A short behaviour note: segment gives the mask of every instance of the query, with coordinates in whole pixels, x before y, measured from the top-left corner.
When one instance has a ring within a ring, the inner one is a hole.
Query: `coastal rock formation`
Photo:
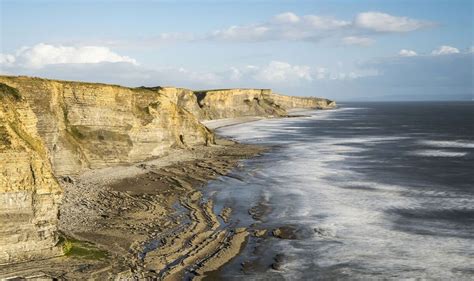
[[[62,251],[56,245],[58,241],[57,231],[58,211],[58,202],[60,198],[61,189],[53,174],[48,159],[48,152],[36,129],[37,120],[27,101],[23,99],[17,90],[4,84],[0,84],[0,226],[0,264],[8,263],[60,255]]]
[[[198,121],[247,116],[279,117],[287,115],[290,108],[333,108],[335,103],[325,99],[292,97],[273,94],[271,90],[259,89],[241,89],[198,91],[172,87],[140,88],[128,88],[114,85],[61,81],[24,77],[0,76],[0,224],[0,264],[51,257],[62,254],[58,239],[57,227],[62,189],[57,179],[73,184],[72,178],[89,170],[129,164],[165,155],[171,151],[215,144],[214,133]]]
[[[275,104],[279,105],[282,109],[302,108],[325,109],[331,109],[336,107],[336,102],[326,99],[322,98],[308,97],[302,97],[288,96],[277,94],[271,94],[267,96],[267,99],[272,101]]]
[[[258,116],[275,117],[288,115],[287,109],[298,108],[304,108],[325,109],[334,108],[336,103],[327,99],[310,97],[297,97],[281,95],[273,93],[271,89],[228,89],[222,90],[194,91],[182,88],[164,87],[151,88],[169,97],[173,102],[191,112],[201,120],[211,120],[225,118],[231,118],[247,116]]]
[[[59,81],[22,77],[0,77],[0,82],[17,89],[22,96],[29,102],[38,120],[37,129],[47,148],[55,175],[60,176],[80,173],[85,170],[135,162],[162,155],[171,147],[213,143],[213,134],[191,114],[163,95],[146,89],[134,89],[111,85]]]

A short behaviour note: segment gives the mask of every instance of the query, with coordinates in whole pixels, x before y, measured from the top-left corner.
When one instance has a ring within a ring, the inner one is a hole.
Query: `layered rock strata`
[[[16,89],[29,103],[38,120],[36,127],[47,148],[55,175],[59,176],[77,174],[87,169],[93,169],[115,165],[131,163],[162,155],[172,146],[189,146],[213,143],[213,134],[191,114],[162,94],[145,89],[134,89],[111,85],[58,81],[21,77],[0,77],[0,83],[4,83]]]
[[[4,84],[0,84],[0,237],[0,264],[10,263],[54,256],[62,254],[60,248],[56,246],[58,241],[57,229],[58,215],[58,204],[60,197],[61,189],[53,174],[48,158],[48,152],[44,143],[37,132],[37,119],[28,102],[22,98],[17,90]]]
[[[327,109],[336,107],[335,102],[323,98],[286,96],[273,93],[271,89],[235,89],[196,91],[181,88],[165,87],[150,88],[151,89],[167,96],[174,102],[195,115],[201,120],[211,120],[225,118],[231,118],[247,116],[258,116],[275,117],[288,115],[287,109],[301,108]]]

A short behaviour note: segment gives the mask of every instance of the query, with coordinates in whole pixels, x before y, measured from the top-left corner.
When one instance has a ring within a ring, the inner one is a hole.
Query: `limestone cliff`
[[[288,96],[277,94],[267,94],[267,99],[278,105],[282,108],[286,109],[299,108],[327,109],[331,109],[336,107],[336,102],[326,99],[322,98],[308,97],[302,97]]]
[[[38,120],[37,129],[47,148],[54,172],[59,176],[79,173],[84,170],[135,162],[164,154],[169,147],[213,143],[213,134],[191,114],[162,94],[145,89],[133,89],[112,85],[59,81],[22,77],[0,77],[0,82],[17,89],[22,96],[29,102]]]
[[[26,100],[22,98],[18,91],[4,84],[0,84],[0,226],[0,264],[8,263],[31,259],[49,257],[62,254],[60,248],[56,247],[57,239],[58,202],[60,198],[61,189],[53,175],[48,159],[48,152],[36,129],[37,119]]]
[[[333,108],[336,106],[335,102],[326,99],[310,97],[300,97],[286,96],[272,93],[271,89],[228,89],[222,90],[192,91],[187,89],[168,87],[149,88],[169,97],[172,101],[195,115],[201,120],[208,120],[248,116],[284,116],[288,114],[286,109],[297,108],[307,108],[324,109]]]

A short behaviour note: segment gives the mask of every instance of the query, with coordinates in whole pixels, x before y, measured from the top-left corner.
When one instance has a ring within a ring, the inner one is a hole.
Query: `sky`
[[[54,79],[75,80],[118,84],[128,86],[175,86],[196,89],[227,88],[270,88],[279,93],[300,96],[315,96],[331,98],[338,101],[397,100],[474,100],[474,9],[472,0],[343,0],[309,1],[301,0],[221,1],[90,1],[0,0],[0,75],[27,75]]]

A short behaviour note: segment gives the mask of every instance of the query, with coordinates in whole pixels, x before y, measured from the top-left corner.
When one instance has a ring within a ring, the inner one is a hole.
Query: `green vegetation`
[[[69,131],[74,138],[79,139],[84,139],[85,137],[85,135],[81,133],[77,127],[75,126],[69,126]]]
[[[11,141],[7,130],[5,126],[0,125],[0,145],[7,146],[11,145]]]
[[[59,242],[62,246],[64,254],[69,257],[74,257],[92,260],[100,260],[104,259],[108,257],[108,252],[101,250],[95,246],[91,243],[85,241],[81,241],[71,238],[61,237]]]
[[[8,97],[12,97],[13,99],[17,101],[21,101],[22,100],[22,96],[21,95],[17,89],[9,86],[5,84],[1,83],[0,84],[0,98]]]
[[[37,152],[41,154],[41,155],[45,155],[46,151],[43,146],[40,140],[36,138],[35,138],[30,134],[27,132],[25,132],[20,124],[16,122],[9,122],[9,125],[11,129],[15,132],[18,137],[25,141],[32,150]],[[19,119],[18,117],[17,120]]]
[[[142,107],[138,106],[140,105],[135,104],[133,112],[135,116],[136,117],[140,119],[143,126],[144,126],[152,122],[154,117],[151,114],[150,110],[148,106]]]

